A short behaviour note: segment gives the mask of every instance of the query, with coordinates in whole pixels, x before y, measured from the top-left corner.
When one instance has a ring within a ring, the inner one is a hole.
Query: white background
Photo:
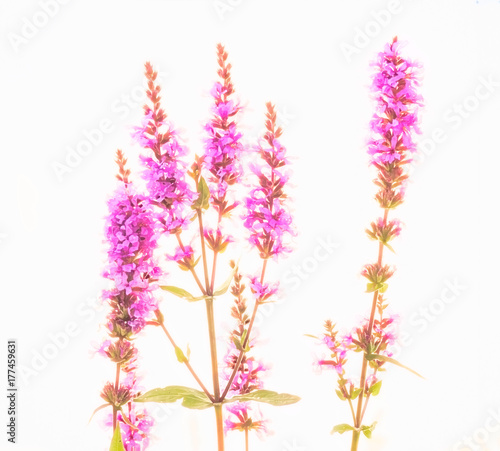
[[[387,372],[381,394],[369,404],[366,422],[379,421],[371,442],[362,437],[360,449],[394,451],[471,449],[500,450],[500,422],[498,302],[499,209],[500,11],[496,2],[466,0],[384,1],[207,0],[203,1],[70,1],[47,15],[38,1],[0,2],[1,105],[0,225],[1,323],[1,374],[5,375],[6,339],[16,338],[24,377],[19,380],[18,446],[9,448],[3,431],[0,449],[37,450],[107,450],[110,432],[101,426],[103,415],[86,424],[93,409],[102,403],[98,392],[114,371],[100,358],[90,359],[91,341],[99,342],[104,311],[94,300],[106,283],[99,275],[105,261],[102,231],[107,199],[114,187],[114,151],[121,147],[134,162],[139,150],[131,144],[128,127],[140,123],[143,62],[150,60],[161,72],[165,108],[193,150],[200,153],[201,126],[209,114],[208,92],[216,76],[215,44],[222,41],[229,52],[237,94],[247,108],[240,122],[250,141],[261,127],[265,100],[276,102],[285,131],[282,139],[294,161],[292,201],[298,232],[293,256],[274,265],[269,275],[282,281],[282,301],[258,317],[260,336],[265,343],[256,353],[273,365],[265,387],[299,395],[303,400],[295,406],[264,409],[275,433],[265,443],[251,438],[252,450],[301,451],[349,449],[350,436],[329,435],[332,425],[349,421],[349,408],[335,397],[333,374],[315,375],[312,363],[318,348],[303,333],[320,333],[324,319],[331,318],[346,332],[368,313],[371,298],[359,273],[362,265],[376,259],[377,245],[366,238],[363,230],[378,214],[365,145],[372,108],[368,95],[371,60],[395,34],[408,43],[403,55],[422,61],[424,71],[421,149],[427,150],[415,164],[404,205],[395,212],[406,226],[387,261],[398,265],[387,295],[393,312],[401,315],[399,359],[427,377],[423,381],[396,367]],[[215,450],[212,412],[187,411],[175,406],[161,412],[151,449]],[[209,383],[204,305],[188,305],[164,295],[162,303],[180,345],[191,344],[193,363]],[[146,388],[174,384],[194,384],[159,332],[153,329],[138,341],[143,352]],[[85,131],[96,129],[103,120],[111,122],[111,130],[59,179],[54,168],[55,163],[66,164],[69,152],[85,140]],[[221,338],[229,322],[229,298],[216,305]],[[322,262],[314,258],[320,241],[338,243]],[[234,432],[227,440],[228,450],[242,450],[244,437]],[[459,284],[457,294],[446,304],[441,297],[449,284]],[[2,425],[6,419],[6,399],[1,396]],[[440,143],[432,142],[432,134],[441,136]],[[464,118],[454,110],[458,105],[464,112]],[[480,86],[489,78],[490,90]],[[50,344],[58,339],[62,350]],[[354,364],[352,378],[360,375]]]

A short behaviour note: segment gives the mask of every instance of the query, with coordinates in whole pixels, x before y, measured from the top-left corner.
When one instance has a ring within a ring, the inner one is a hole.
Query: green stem
[[[360,432],[355,430],[353,433],[351,448],[351,451],[357,451],[359,442]]]
[[[366,407],[369,398],[367,397],[363,408],[364,393],[366,381],[366,377],[368,362],[363,353],[363,359],[360,383],[360,387],[362,390],[358,398],[356,417],[354,427],[358,429],[360,428]],[[368,327],[368,341],[371,341],[371,337],[374,321],[378,295],[378,290],[374,292],[373,296],[371,312]],[[357,448],[359,440],[360,432],[355,430],[353,433],[351,451],[357,451]],[[383,252],[384,246],[382,242],[379,243],[378,258],[377,262],[379,266],[382,264]],[[383,221],[384,225],[387,223],[389,209],[385,209]]]
[[[245,428],[245,451],[249,451],[249,433],[248,428]]]
[[[210,290],[212,294],[214,290],[215,280],[215,279],[217,263],[218,251],[214,251],[213,255],[212,274],[210,286]],[[221,211],[219,210],[217,226],[217,233],[218,233],[220,229],[220,225],[222,218]]]
[[[210,400],[212,402],[214,402],[214,398],[207,389],[198,376],[192,367],[188,360],[184,360],[183,364],[184,363],[199,385],[200,387],[204,392]],[[178,347],[170,334],[166,328],[163,322],[160,323],[160,324],[167,337],[175,349]]]
[[[209,334],[210,346],[212,369],[212,373],[214,389],[214,397],[216,403],[220,402],[220,390],[218,372],[218,366],[217,353],[216,340],[214,315],[213,304],[213,299],[206,299],[206,306]]]
[[[245,353],[244,349],[249,341],[251,331],[253,326],[257,311],[259,304],[260,306],[259,300],[256,300],[252,314],[252,316],[248,327],[246,336],[244,341],[242,344],[242,350],[241,350],[236,363],[233,369],[233,371],[229,379],[220,399],[222,402],[225,398],[239,369],[242,360]],[[262,284],[263,282],[267,265],[267,259],[263,261],[263,265],[261,274],[260,283]]]
[[[195,280],[203,295],[206,295],[206,291],[198,277],[195,268],[190,268],[190,272],[191,272]],[[180,232],[175,234],[178,241],[179,245],[183,251],[185,251],[185,247],[180,236]]]
[[[201,245],[203,264],[205,283],[205,289],[207,295],[213,295],[209,291],[210,287],[209,282],[208,268],[207,261],[206,250],[204,234],[203,225],[202,212],[200,208],[195,211],[197,212]]]
[[[121,364],[117,363],[116,369],[115,382],[115,392],[119,391],[118,390],[120,376],[120,372]],[[113,433],[116,428],[117,424],[117,413],[118,411],[116,406],[113,406]]]
[[[219,403],[218,404],[214,404],[216,419],[217,431],[218,447],[218,451],[224,451],[224,441],[223,418],[222,405],[223,404]]]

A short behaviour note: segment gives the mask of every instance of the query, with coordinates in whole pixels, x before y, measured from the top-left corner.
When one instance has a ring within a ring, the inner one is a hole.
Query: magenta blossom
[[[126,451],[143,451],[149,446],[149,437],[150,431],[154,424],[154,420],[148,413],[146,409],[137,410],[134,403],[128,405],[126,412],[128,423],[125,421],[121,412],[118,415],[121,432],[122,440]]]
[[[317,360],[318,366],[322,369],[330,369],[335,370],[340,377],[345,373],[344,366],[347,362],[347,353],[351,341],[349,337],[343,337],[339,339],[337,336],[337,332],[332,327],[329,331],[327,328],[327,333],[322,335],[320,338],[320,342],[328,347],[329,355]]]
[[[268,299],[272,296],[277,293],[279,286],[278,282],[272,284],[268,283],[261,283],[258,277],[250,277],[250,282],[251,280],[250,286],[252,293],[254,293],[257,300],[262,303]]]
[[[176,248],[175,254],[171,256],[167,256],[167,259],[173,261],[178,262],[185,259],[190,259],[194,256],[194,251],[192,247],[188,245],[189,246],[185,246],[182,248],[180,247]]]
[[[239,181],[242,171],[240,161],[240,156],[243,151],[243,146],[240,141],[242,136],[237,130],[236,116],[240,110],[240,106],[229,98],[234,92],[230,71],[232,65],[226,62],[228,55],[222,44],[217,45],[217,54],[219,67],[218,74],[221,80],[214,84],[211,93],[215,103],[212,108],[213,116],[209,123],[205,125],[205,131],[209,134],[205,141],[205,149],[203,161],[203,166],[210,174],[209,180],[210,184],[211,201],[221,217],[229,212],[236,206],[235,202],[229,204],[226,198],[229,186]]]
[[[145,113],[141,127],[136,127],[132,137],[145,149],[149,150],[148,155],[141,155],[141,161],[144,167],[143,177],[146,181],[149,198],[152,204],[160,208],[159,218],[163,229],[169,233],[175,233],[187,227],[192,214],[190,206],[197,195],[190,188],[186,180],[187,164],[182,161],[182,157],[188,153],[187,149],[180,144],[173,126],[167,122],[165,112],[161,107],[160,86],[156,84],[157,73],[153,69],[150,63],[145,64],[146,69],[145,74],[148,81],[148,90],[147,94],[151,104],[145,106]]]
[[[245,355],[233,381],[229,392],[233,395],[244,394],[250,393],[252,391],[263,387],[262,373],[268,370],[266,366],[260,362],[256,361],[255,357],[248,357]],[[225,365],[221,376],[223,380],[227,381],[233,371],[236,362],[240,353],[233,341],[228,341],[228,349],[224,358]],[[250,349],[254,348],[254,340],[250,344]]]
[[[113,288],[103,292],[103,297],[108,299],[113,310],[109,316],[109,328],[113,336],[124,337],[131,333],[137,334],[144,326],[146,322],[157,307],[157,302],[153,296],[152,292],[156,287],[154,283],[158,278],[161,272],[153,259],[153,253],[157,245],[157,240],[154,216],[149,203],[145,197],[135,193],[129,181],[120,184],[114,195],[108,203],[109,211],[106,226],[106,236],[108,244],[108,264],[103,275],[114,282]]]
[[[229,414],[225,421],[224,426],[225,432],[237,430],[240,431],[255,431],[260,439],[264,439],[265,435],[269,435],[270,433],[267,426],[269,421],[262,418],[262,414],[257,410],[252,408],[249,402],[236,402],[227,405],[226,410]]]
[[[288,177],[286,170],[287,160],[285,156],[285,149],[278,140],[282,133],[282,129],[276,126],[276,112],[274,107],[271,103],[267,103],[266,124],[267,131],[264,136],[264,146],[259,146],[257,151],[262,161],[262,165],[250,167],[258,180],[258,186],[252,189],[249,195],[245,200],[244,226],[250,231],[249,239],[251,244],[258,249],[261,258],[277,257],[291,250],[288,243],[289,239],[294,233],[292,227],[292,217],[286,205],[286,195],[284,190]]]
[[[122,440],[126,451],[145,451],[149,445],[149,439],[150,431],[155,423],[153,419],[144,408],[137,409],[133,403],[129,403],[123,407],[123,413],[119,412],[117,416],[118,423],[120,427]],[[104,425],[107,427],[112,427],[113,423],[113,415],[111,414],[105,418]]]
[[[395,39],[391,44],[387,44],[383,52],[379,53],[377,60],[374,64],[377,69],[372,82],[372,91],[377,103],[377,112],[371,121],[370,126],[374,134],[368,145],[368,152],[372,157],[372,163],[385,164],[399,162],[407,159],[407,153],[415,151],[416,147],[412,137],[413,132],[419,133],[418,122],[418,108],[422,103],[422,99],[417,90],[419,83],[418,71],[421,65],[402,58],[399,53],[400,43]]]

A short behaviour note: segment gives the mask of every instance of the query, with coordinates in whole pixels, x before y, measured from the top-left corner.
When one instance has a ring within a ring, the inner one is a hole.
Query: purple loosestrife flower
[[[335,329],[335,325],[329,320],[327,320],[324,325],[325,329],[325,333],[320,338],[321,344],[326,346],[329,351],[329,355],[318,360],[317,363],[321,369],[334,369],[341,378],[344,375],[345,371],[344,367],[347,362],[347,353],[351,340],[347,337],[337,337],[338,333]]]
[[[132,136],[143,148],[151,151],[146,155],[141,155],[141,161],[144,167],[143,177],[146,181],[149,198],[152,204],[161,208],[160,220],[165,230],[170,233],[177,233],[188,225],[192,212],[189,207],[196,196],[191,190],[185,178],[187,166],[180,158],[187,154],[187,149],[179,143],[176,133],[171,124],[167,122],[165,113],[161,106],[160,86],[156,84],[157,72],[152,69],[151,63],[145,63],[145,73],[148,83],[147,95],[151,105],[144,105],[145,113],[142,126],[136,127]]]
[[[258,179],[258,187],[253,188],[245,201],[244,225],[250,232],[249,242],[259,250],[261,258],[277,257],[292,250],[288,244],[288,239],[293,235],[292,218],[286,206],[285,201],[287,197],[284,191],[288,176],[285,168],[288,162],[286,158],[286,150],[278,140],[282,133],[282,129],[276,126],[276,112],[274,107],[271,103],[267,103],[266,124],[266,132],[263,138],[263,145],[259,146],[257,150],[262,162],[259,166],[254,165],[251,169]]]
[[[378,380],[378,372],[384,370],[388,362],[407,368],[392,358],[391,346],[396,342],[395,317],[385,314],[386,305],[383,295],[388,288],[388,281],[393,275],[395,269],[383,263],[383,254],[385,247],[393,252],[390,242],[401,233],[400,220],[388,218],[390,210],[403,203],[405,186],[408,176],[404,168],[411,160],[409,155],[417,149],[412,136],[418,132],[418,111],[422,101],[417,89],[419,82],[419,65],[402,58],[399,53],[399,44],[395,38],[378,56],[375,66],[376,72],[372,80],[372,91],[376,104],[376,111],[370,123],[372,134],[367,146],[371,162],[378,171],[375,183],[379,190],[375,197],[383,211],[383,216],[372,222],[370,229],[365,229],[369,238],[378,241],[378,256],[376,262],[364,266],[361,275],[367,279],[367,292],[373,294],[369,317],[349,335],[338,340],[334,326],[329,320],[325,324],[326,333],[321,338],[330,351],[330,358],[324,358],[318,361],[319,367],[328,367],[336,370],[338,376],[336,393],[339,398],[348,403],[353,419],[353,425],[341,424],[334,427],[332,432],[353,431],[351,450],[357,451],[361,432],[369,438],[376,423],[369,426],[364,424],[364,417],[369,398],[379,393],[382,381]],[[361,375],[357,384],[345,377],[345,366],[352,350],[362,355]]]
[[[259,277],[255,276],[250,278],[250,282],[251,280],[250,287],[252,292],[261,304],[267,300],[278,292],[279,284],[278,282],[272,284],[268,283],[260,283]]]
[[[103,294],[109,299],[112,311],[108,317],[109,321],[108,326],[113,337],[126,337],[130,334],[136,334],[144,327],[151,314],[157,307],[157,303],[153,296],[152,291],[156,288],[154,284],[161,272],[153,259],[153,253],[157,245],[154,216],[147,198],[134,192],[133,186],[128,180],[128,172],[108,203],[109,213],[106,224],[106,238],[108,245],[108,265],[104,272],[104,276],[113,281],[114,287]],[[118,162],[123,173],[125,161],[122,152],[118,151]]]
[[[122,440],[126,451],[141,451],[146,449],[149,444],[149,433],[154,424],[154,420],[148,413],[146,409],[137,409],[133,403],[128,403],[127,419],[124,418],[124,414],[120,412],[118,415],[119,424],[120,424]]]
[[[242,274],[236,273],[234,277],[231,291],[236,300],[231,310],[232,317],[236,319],[237,325],[235,329],[231,332],[228,344],[228,349],[224,358],[225,366],[223,370],[222,377],[224,380],[228,381],[237,363],[246,335],[247,326],[250,320],[246,312],[247,308],[246,300],[243,295],[246,286],[242,284]],[[233,381],[229,392],[233,395],[240,394],[247,394],[256,389],[262,388],[261,373],[268,369],[253,357],[248,357],[248,353],[255,346],[255,340],[251,340],[248,344],[248,351],[243,354],[240,366]]]
[[[404,194],[404,186],[407,176],[402,168],[411,161],[409,154],[417,149],[413,137],[413,133],[420,133],[418,126],[418,111],[422,103],[422,98],[418,93],[420,65],[400,57],[398,38],[394,38],[393,43],[387,44],[383,52],[379,53],[377,60],[374,64],[376,70],[371,87],[377,106],[377,110],[370,124],[372,135],[368,144],[368,152],[371,157],[371,162],[379,171],[378,178],[375,182],[380,189],[376,197],[382,208],[393,208],[403,202]]]
[[[397,160],[402,161],[406,159],[408,151],[412,152],[416,150],[416,146],[412,138],[413,131],[419,132],[417,111],[421,103],[421,96],[417,93],[418,79],[418,71],[420,65],[404,59],[399,54],[400,45],[395,38],[391,44],[387,44],[383,52],[379,53],[375,66],[377,71],[373,78],[371,89],[377,103],[377,111],[370,124],[374,135],[370,141],[368,153],[373,157],[372,163],[391,163]]]
[[[205,140],[205,151],[203,159],[203,166],[210,174],[209,180],[212,203],[221,217],[227,214],[238,204],[227,199],[228,188],[240,180],[242,171],[240,161],[240,156],[243,150],[243,146],[240,141],[242,136],[237,130],[236,117],[241,108],[231,97],[234,93],[234,88],[231,79],[231,64],[227,63],[228,54],[222,45],[218,43],[217,48],[218,65],[219,65],[218,73],[220,80],[215,83],[211,91],[214,100],[212,120],[204,126],[208,136]]]
[[[235,302],[231,310],[232,317],[236,319],[236,328],[231,332],[227,352],[224,358],[224,365],[221,377],[224,381],[228,382],[238,362],[238,359],[243,348],[250,320],[246,312],[247,306],[243,293],[246,287],[242,283],[242,275],[236,272],[231,290],[235,298]],[[247,355],[255,345],[255,341],[251,340],[246,346],[248,350],[242,354],[242,359],[231,385],[229,392],[231,396],[248,394],[264,386],[260,374],[268,369],[254,358]],[[225,422],[225,431],[234,430],[247,431],[254,430],[261,436],[267,431],[266,425],[267,421],[262,419],[261,413],[251,408],[252,402],[237,402],[226,405],[226,410],[229,415]]]
[[[260,411],[251,407],[249,402],[235,402],[226,406],[226,410],[229,414],[224,423],[224,429],[226,433],[229,431],[255,431],[260,439],[264,439],[266,435],[270,435],[270,431],[268,429],[269,420],[263,419]]]
[[[108,203],[109,213],[106,222],[105,232],[108,245],[108,264],[104,271],[103,275],[112,281],[112,289],[104,291],[103,298],[108,300],[112,310],[108,316],[108,330],[111,340],[107,340],[98,348],[98,353],[107,357],[116,365],[115,381],[106,383],[100,395],[113,407],[112,422],[114,428],[119,422],[123,435],[123,441],[127,451],[138,451],[146,449],[148,441],[147,434],[153,422],[144,411],[136,415],[132,401],[139,393],[136,375],[137,350],[131,340],[142,330],[149,320],[154,318],[153,312],[158,306],[153,294],[155,284],[161,272],[153,259],[153,253],[157,246],[155,217],[148,199],[137,193],[129,179],[130,171],[125,168],[126,161],[122,152],[118,150],[117,155],[119,186]],[[128,419],[122,409],[128,406]],[[121,374],[125,374],[125,378],[120,381]]]

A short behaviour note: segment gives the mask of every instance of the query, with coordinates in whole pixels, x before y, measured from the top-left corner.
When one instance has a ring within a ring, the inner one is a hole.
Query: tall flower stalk
[[[231,333],[228,342],[228,349],[225,356],[222,377],[226,384],[236,368],[236,374],[232,381],[228,394],[231,397],[249,394],[256,390],[263,388],[262,373],[269,369],[249,354],[255,345],[255,340],[248,341],[245,350],[242,346],[248,332],[248,326],[250,319],[247,313],[247,301],[244,296],[245,286],[242,282],[243,276],[237,272],[234,277],[231,293],[234,297],[234,303],[230,313],[236,321],[236,326]],[[235,402],[226,406],[227,417],[224,424],[226,433],[230,431],[243,431],[245,436],[245,450],[249,451],[249,432],[254,431],[262,438],[267,432],[267,420],[263,419],[260,413],[250,401],[245,402]],[[240,352],[245,351],[237,368]]]
[[[386,363],[404,366],[392,358],[391,347],[396,338],[394,326],[395,317],[386,315],[387,303],[383,295],[395,270],[383,262],[384,248],[393,251],[390,242],[399,235],[401,228],[398,219],[389,219],[389,213],[403,202],[406,182],[408,177],[406,168],[411,159],[410,154],[417,149],[413,137],[418,132],[418,111],[421,104],[421,97],[418,93],[419,79],[419,65],[403,58],[400,54],[398,41],[396,37],[379,55],[374,65],[376,71],[373,77],[371,88],[376,105],[376,111],[370,123],[372,133],[368,145],[368,153],[371,159],[370,163],[377,169],[377,177],[374,182],[378,189],[375,198],[382,210],[382,216],[374,221],[366,232],[369,237],[378,242],[378,254],[375,262],[365,265],[361,274],[368,280],[366,292],[372,294],[370,316],[349,335],[341,337],[333,324],[329,320],[325,324],[325,332],[321,338],[330,354],[318,362],[321,367],[334,369],[337,374],[337,394],[340,399],[348,402],[354,424],[342,424],[335,426],[332,432],[353,431],[351,451],[357,451],[361,432],[369,439],[376,423],[368,426],[362,424],[370,397],[379,394],[382,382],[379,378],[379,372],[385,370]],[[363,355],[359,385],[347,378],[345,366],[352,350]]]
[[[161,270],[153,261],[153,253],[157,245],[156,227],[152,210],[147,198],[137,193],[129,179],[130,171],[125,167],[126,161],[122,152],[117,150],[118,175],[119,185],[108,204],[109,212],[106,224],[106,240],[108,244],[108,264],[103,275],[112,281],[112,288],[103,292],[103,297],[110,307],[107,326],[109,338],[100,346],[99,353],[108,358],[116,365],[115,378],[104,386],[100,396],[107,402],[101,408],[110,406],[112,410],[112,430],[121,429],[121,440],[126,451],[135,451],[148,444],[148,434],[153,422],[145,409],[137,409],[133,399],[139,395],[136,372],[137,350],[133,341],[152,317],[157,304],[152,292]]]
[[[266,131],[255,149],[259,162],[250,165],[256,182],[244,202],[245,212],[243,216],[245,226],[249,232],[249,242],[258,252],[262,263],[260,275],[249,276],[251,291],[255,300],[251,317],[246,316],[246,304],[242,299],[242,289],[239,275],[235,280],[233,292],[236,298],[236,308],[233,306],[233,316],[239,320],[239,330],[233,331],[232,338],[235,348],[230,351],[230,359],[226,358],[227,368],[231,370],[222,398],[231,392],[239,394],[239,399],[256,388],[261,387],[258,373],[265,368],[259,364],[254,365],[254,358],[247,358],[247,353],[252,348],[251,333],[259,306],[269,301],[277,294],[279,284],[265,282],[266,268],[270,258],[277,259],[290,251],[289,242],[294,233],[292,226],[292,218],[288,208],[285,187],[288,180],[286,150],[279,140],[283,130],[276,124],[277,114],[274,105],[270,102],[266,104],[267,110],[265,123]],[[248,432],[255,429],[259,434],[266,430],[266,421],[261,419],[257,420],[251,418],[249,403],[240,403],[227,408],[236,417],[236,421],[229,420],[226,424],[227,428],[245,431],[246,450],[248,450]]]
[[[134,128],[133,139],[144,149],[140,157],[145,183],[145,194],[133,194],[123,156],[120,151],[120,180],[123,185],[116,202],[129,202],[133,207],[112,206],[113,215],[121,221],[134,206],[150,219],[138,230],[147,236],[137,235],[135,229],[110,227],[107,238],[122,250],[125,242],[137,244],[117,272],[114,262],[122,262],[110,254],[110,269],[119,290],[110,294],[113,316],[110,328],[120,343],[122,354],[136,356],[131,341],[135,334],[147,325],[160,328],[174,349],[177,360],[186,367],[198,385],[198,389],[181,386],[166,386],[140,394],[135,378],[130,390],[119,385],[120,372],[131,367],[120,361],[117,367],[117,382],[106,386],[107,400],[113,407],[113,425],[122,420],[128,426],[112,438],[115,444],[122,439],[134,446],[142,435],[143,440],[134,451],[144,450],[147,445],[146,429],[152,425],[145,413],[135,408],[135,403],[182,401],[183,406],[194,409],[214,408],[218,451],[224,451],[224,429],[244,428],[248,450],[248,433],[251,429],[261,433],[265,430],[265,421],[257,418],[257,410],[251,407],[251,403],[264,402],[274,405],[286,405],[300,400],[296,396],[264,390],[257,374],[265,369],[247,354],[254,345],[251,334],[258,307],[276,294],[277,286],[264,281],[268,259],[290,251],[288,243],[292,228],[284,191],[287,180],[285,150],[278,140],[282,131],[276,124],[275,106],[267,105],[266,133],[256,153],[262,163],[253,166],[252,188],[247,198],[238,198],[239,191],[233,188],[243,181],[243,158],[248,149],[243,145],[237,122],[241,108],[235,99],[228,54],[220,43],[217,47],[218,79],[212,89],[212,116],[205,126],[204,152],[189,165],[186,161],[188,150],[183,144],[161,105],[161,89],[157,81],[157,73],[148,62],[145,66],[148,101],[141,126]],[[169,328],[172,319],[164,315],[150,290],[158,286],[168,293],[192,302],[204,301],[207,321],[207,349],[210,353],[212,385],[204,383],[191,364],[189,346],[186,354],[175,340]],[[225,230],[226,219],[242,205],[246,213],[239,223],[250,232],[250,243],[258,252],[262,262],[260,276],[248,276],[254,304],[251,317],[246,314],[246,302],[242,300],[243,285],[239,266],[231,261],[225,281],[216,287],[220,271],[219,256],[228,249],[237,251],[236,239]],[[224,377],[220,378],[216,328],[215,299],[225,295],[231,285],[237,302],[231,313],[239,321],[224,360]],[[175,243],[166,254],[167,260],[174,261],[180,270],[190,272],[197,292],[164,283],[168,276],[153,263],[153,251],[158,259],[161,255],[157,243],[163,237]],[[223,403],[229,418],[224,421]]]

